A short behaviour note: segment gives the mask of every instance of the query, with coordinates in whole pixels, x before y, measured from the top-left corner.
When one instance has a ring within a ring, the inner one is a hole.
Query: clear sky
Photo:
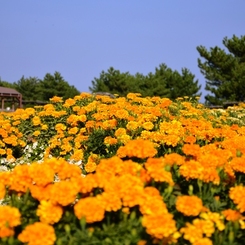
[[[154,71],[161,63],[165,63],[169,68],[181,72],[181,68],[186,67],[192,72],[202,85],[202,101],[205,94],[205,80],[198,67],[197,61],[199,54],[195,47],[202,45],[208,48],[216,46],[224,48],[222,41],[224,37],[230,38],[234,35],[238,36],[245,35],[245,0],[149,0],[57,0],[0,0],[0,76],[2,81],[15,82],[22,77],[37,77],[41,79],[48,73],[60,72],[63,77],[70,85],[74,85],[81,92],[88,92],[92,80],[100,75],[102,70],[106,71],[111,67],[124,72],[128,72],[133,75],[138,72],[145,75]]]

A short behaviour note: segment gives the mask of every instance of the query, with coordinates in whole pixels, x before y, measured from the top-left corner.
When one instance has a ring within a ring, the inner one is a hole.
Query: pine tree
[[[204,46],[198,46],[197,49],[200,55],[204,60],[198,58],[198,66],[200,69],[206,80],[206,85],[205,90],[212,92],[205,97],[206,103],[212,105],[219,105],[227,101],[244,101],[245,97],[245,36],[238,37],[234,35],[230,40],[226,36],[223,40],[223,45],[225,46],[226,50],[220,48],[216,46],[212,48],[208,51]]]

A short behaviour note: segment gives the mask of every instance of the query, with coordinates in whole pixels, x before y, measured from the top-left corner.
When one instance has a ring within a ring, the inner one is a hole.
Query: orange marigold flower
[[[54,183],[52,188],[51,189],[51,196],[50,200],[54,203],[57,203],[63,206],[66,206],[74,202],[78,193],[79,189],[79,187],[76,182],[66,181],[59,181],[61,182],[56,182]]]
[[[90,193],[93,189],[99,187],[99,185],[96,177],[98,177],[94,174],[87,174],[85,177],[81,176],[80,177],[76,179],[77,184],[79,188],[79,192],[82,193],[87,194],[85,193]]]
[[[49,200],[51,197],[51,191],[53,187],[53,184],[49,184],[45,186],[40,186],[34,185],[30,186],[30,190],[32,197],[40,201],[43,200]]]
[[[198,157],[199,156],[201,152],[200,150],[200,146],[196,144],[186,144],[182,147],[182,151],[183,151],[185,155],[189,155],[194,157]]]
[[[108,136],[104,138],[104,144],[109,147],[109,146],[117,144],[118,140],[117,139],[110,136]]]
[[[39,205],[37,209],[37,216],[41,217],[40,218],[40,221],[47,224],[53,224],[58,222],[62,216],[63,212],[63,210],[61,206],[54,204],[49,201],[42,200]]]
[[[213,244],[212,240],[208,239],[210,238],[204,237],[202,238],[201,238],[197,240],[193,243],[191,244],[194,245],[213,245]]]
[[[144,159],[145,158],[149,157],[153,157],[157,154],[157,150],[155,149],[154,145],[151,141],[147,140],[138,139],[134,140],[130,140],[125,146],[122,146],[118,149],[117,154],[122,156],[135,157]]]
[[[229,192],[229,196],[237,206],[237,207],[242,214],[245,210],[245,187],[241,185],[238,186],[232,187],[231,187]]]
[[[168,210],[166,205],[163,201],[161,196],[159,196],[156,194],[145,193],[144,198],[144,203],[143,201],[140,205],[140,212],[144,215],[162,214],[168,213]]]
[[[187,180],[192,179],[201,179],[203,178],[203,174],[204,168],[201,163],[195,160],[190,160],[188,161],[187,161],[183,164],[180,166],[179,170],[180,174],[186,178]]]
[[[28,243],[28,245],[34,245],[39,244],[52,245],[55,243],[56,239],[55,231],[53,227],[47,224],[45,224],[40,222],[36,222],[33,224],[27,225],[23,231],[18,235],[18,240],[19,240],[24,243]]]
[[[54,174],[55,174],[54,170],[48,165],[37,163],[32,163],[29,167],[29,174],[32,179],[34,183],[34,184],[44,186],[48,184],[53,182],[54,178]]]
[[[228,210],[223,210],[222,213],[225,217],[225,219],[229,221],[233,221],[233,222],[238,220],[242,218],[243,217],[242,215],[239,211],[230,209],[226,209]]]
[[[4,184],[0,182],[0,200],[4,198],[6,191],[5,185]]]
[[[26,192],[28,188],[32,185],[32,178],[30,177],[29,170],[29,166],[27,165],[16,165],[14,169],[12,173],[11,173],[10,190],[14,190],[18,192]]]
[[[13,228],[9,228],[9,227],[4,226],[0,228],[0,238],[2,238],[9,237],[14,235],[14,229]]]
[[[119,197],[113,193],[108,192],[104,192],[100,195],[97,195],[96,197],[100,202],[105,211],[112,211],[116,212],[117,211],[122,207],[122,203],[120,197]]]
[[[195,216],[199,215],[199,214],[202,210],[203,209],[203,205],[202,201],[199,197],[195,196],[178,196],[176,202],[176,209],[180,212],[187,216]]]
[[[17,208],[5,205],[0,205],[0,229],[1,229],[6,226],[7,223],[8,227],[12,228],[19,225],[21,222],[21,215],[18,209]]]
[[[137,242],[137,245],[146,245],[147,243],[147,241],[145,240],[141,240]]]
[[[186,143],[193,144],[196,142],[196,137],[192,135],[188,135],[190,136],[186,136],[184,139],[185,144]]]
[[[186,159],[182,156],[176,153],[170,153],[172,154],[168,154],[164,155],[164,157],[166,164],[168,164],[172,166],[172,165],[177,164],[175,165],[180,165],[184,164],[185,160]]]
[[[176,223],[174,219],[173,220],[173,215],[169,213],[163,213],[165,214],[160,214],[144,215],[142,221],[142,226],[146,228],[146,232],[150,235],[156,238],[161,239],[166,238],[170,236],[177,231]]]
[[[174,184],[174,182],[172,178],[172,174],[164,169],[165,165],[165,162],[163,158],[148,158],[145,164],[145,166],[150,176],[156,181],[162,182],[166,182],[170,185],[173,186]]]
[[[87,197],[79,200],[74,206],[74,211],[77,218],[80,219],[84,217],[85,217],[87,223],[92,223],[96,222],[101,221],[103,220],[105,211],[101,204],[100,200],[98,198],[94,197]]]

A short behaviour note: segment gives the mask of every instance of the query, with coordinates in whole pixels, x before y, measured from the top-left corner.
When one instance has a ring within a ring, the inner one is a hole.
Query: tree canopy
[[[113,94],[117,94],[120,96],[124,96],[131,92],[137,93],[141,93],[142,97],[151,96],[155,96],[166,97],[171,99],[175,99],[178,97],[188,96],[192,97],[201,96],[199,92],[201,85],[198,85],[198,80],[194,80],[195,76],[187,69],[183,67],[181,74],[177,71],[174,71],[166,66],[165,64],[161,64],[156,68],[154,73],[149,73],[145,75],[138,73],[134,75],[129,74],[129,72],[125,72],[123,73],[111,67],[106,72],[102,71],[99,78],[95,78],[92,82],[92,87],[89,88],[91,92],[108,92]]]
[[[47,101],[54,96],[58,96],[64,99],[72,98],[81,93],[73,86],[69,85],[64,79],[59,72],[55,72],[54,75],[48,73],[44,76],[43,80],[39,79],[36,77],[32,77],[26,78],[22,75],[21,79],[16,82],[12,83],[7,82],[0,79],[0,86],[11,88],[13,88],[22,94],[23,100],[34,101]]]
[[[203,46],[198,46],[197,49],[201,57],[198,60],[198,66],[205,77],[206,81],[206,85],[205,90],[212,92],[205,97],[206,103],[212,105],[217,105],[221,104],[226,101],[244,101],[245,97],[245,36],[238,37],[234,35],[232,38],[225,37],[223,40],[223,44],[226,49],[222,49],[216,46],[211,48],[208,50]]]

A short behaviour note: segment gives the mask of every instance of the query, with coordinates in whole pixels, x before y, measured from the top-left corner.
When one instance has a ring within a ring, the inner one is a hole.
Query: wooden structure
[[[16,108],[22,108],[22,94],[17,91],[16,90],[11,88],[3,87],[0,86],[0,91],[1,111],[6,111],[7,109],[5,107],[5,101],[7,101],[11,103],[11,108],[8,110],[15,111]]]

